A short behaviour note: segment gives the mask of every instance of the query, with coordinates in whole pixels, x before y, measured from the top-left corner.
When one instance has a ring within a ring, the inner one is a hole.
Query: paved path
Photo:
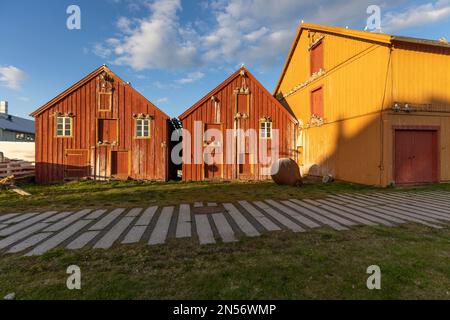
[[[315,200],[305,199],[250,201],[220,204],[212,202],[206,203],[183,204],[179,206],[136,208],[129,209],[119,208],[108,210],[101,209],[97,210],[88,209],[69,212],[34,212],[22,214],[12,213],[0,215],[0,254],[19,253],[29,256],[40,255],[56,247],[62,247],[73,250],[89,247],[97,249],[108,249],[115,245],[132,244],[142,242],[152,245],[161,245],[172,239],[194,239],[203,245],[225,242],[234,242],[243,237],[257,237],[264,233],[277,231],[298,232],[310,232],[315,228],[327,227],[340,231],[345,231],[362,225],[371,226],[379,225],[392,227],[407,223],[417,223],[432,228],[442,228],[450,224],[450,192],[439,191],[429,192],[410,192],[333,194],[324,199]]]

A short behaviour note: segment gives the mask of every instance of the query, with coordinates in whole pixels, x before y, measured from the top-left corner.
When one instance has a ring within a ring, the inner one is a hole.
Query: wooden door
[[[439,181],[439,173],[438,166],[439,162],[438,155],[438,131],[434,130],[395,130],[395,183],[400,184],[433,183]]]
[[[324,117],[324,105],[323,88],[319,88],[311,92],[311,114],[319,117],[322,118]]]
[[[236,119],[236,127],[238,130],[238,135],[236,135],[236,170],[237,178],[243,180],[251,180],[253,176],[253,171],[252,156],[250,148],[251,139],[247,134],[251,128],[250,117],[249,102],[250,94],[238,94],[237,99],[237,104],[236,108],[237,112],[242,115]],[[239,136],[244,135],[246,136]]]
[[[208,180],[219,179],[223,179],[223,137],[222,128],[221,124],[205,124],[204,139],[204,147],[203,151],[204,159],[204,178]],[[214,133],[222,132],[222,135],[214,134]],[[216,161],[219,159],[221,161]]]
[[[115,178],[119,179],[123,179],[127,180],[130,175],[130,155],[129,151],[112,151],[111,156],[111,175]]]
[[[116,119],[98,119],[97,138],[97,142],[102,145],[104,146],[117,145],[118,143],[119,130],[118,125],[118,120]]]
[[[64,177],[66,179],[79,179],[87,177],[89,174],[89,150],[66,150],[65,154]]]
[[[324,69],[324,53],[323,42],[320,42],[311,49],[310,56],[310,70],[311,74],[317,73],[318,72],[322,69]]]

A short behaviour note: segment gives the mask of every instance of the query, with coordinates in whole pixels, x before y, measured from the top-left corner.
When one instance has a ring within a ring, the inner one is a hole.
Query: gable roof
[[[61,100],[68,95],[72,93],[99,75],[103,72],[107,72],[112,74],[122,82],[127,83],[109,69],[106,65],[102,65],[102,66],[98,68],[76,83],[48,102],[29,115],[35,117],[39,115],[43,112],[57,103]],[[134,88],[131,88],[146,100],[150,104],[159,111],[166,117],[169,119],[171,118],[165,113],[157,107]]]
[[[276,95],[279,89],[296,48],[303,31],[308,30],[317,31],[345,37],[349,37],[362,40],[376,42],[382,44],[392,45],[395,42],[403,42],[427,46],[437,46],[446,48],[450,48],[450,43],[433,40],[429,40],[410,37],[405,37],[365,31],[356,30],[339,27],[329,26],[314,24],[308,24],[302,22],[299,27],[285,63],[281,74],[274,91],[274,95]]]
[[[297,122],[295,117],[292,112],[285,107],[260,83],[252,74],[247,68],[242,67],[233,74],[218,86],[211,91],[181,115],[179,117],[180,121],[184,119],[206,102],[211,96],[216,94],[231,83],[238,77],[239,77],[242,70],[245,70],[247,76],[259,87],[265,92],[271,101],[290,116],[292,121]]]
[[[7,114],[0,114],[0,129],[1,129],[23,133],[27,133],[34,134],[35,132],[35,122],[32,120],[30,120],[15,116]]]

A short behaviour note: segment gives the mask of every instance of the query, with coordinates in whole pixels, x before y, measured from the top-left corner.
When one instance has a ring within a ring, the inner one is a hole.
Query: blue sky
[[[176,117],[226,78],[242,64],[246,65],[271,92],[274,88],[298,25],[301,21],[334,25],[362,30],[366,25],[368,5],[375,4],[381,7],[383,32],[433,39],[444,37],[450,40],[450,0],[408,1],[402,0],[380,1],[353,0],[339,1],[311,0],[81,0],[1,0],[0,5],[0,100],[8,100],[11,114],[25,116],[101,65],[106,64],[115,72],[168,114]],[[73,4],[81,8],[81,30],[67,30],[67,7]]]

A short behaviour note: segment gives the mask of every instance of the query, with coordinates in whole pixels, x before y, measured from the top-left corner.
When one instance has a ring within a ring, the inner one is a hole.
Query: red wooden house
[[[297,122],[293,115],[263,87],[263,86],[246,68],[242,67],[226,80],[180,116],[183,126],[183,165],[182,169],[184,181],[221,180],[263,180],[271,178],[267,170],[276,159],[271,156],[270,163],[265,160],[261,159],[261,151],[271,155],[277,141],[278,158],[296,158],[295,147],[296,128]],[[253,134],[246,134],[253,129]]]
[[[36,182],[41,183],[50,183],[87,177],[95,179],[115,179],[168,180],[168,155],[169,117],[106,67],[103,65],[31,114],[36,120]]]

